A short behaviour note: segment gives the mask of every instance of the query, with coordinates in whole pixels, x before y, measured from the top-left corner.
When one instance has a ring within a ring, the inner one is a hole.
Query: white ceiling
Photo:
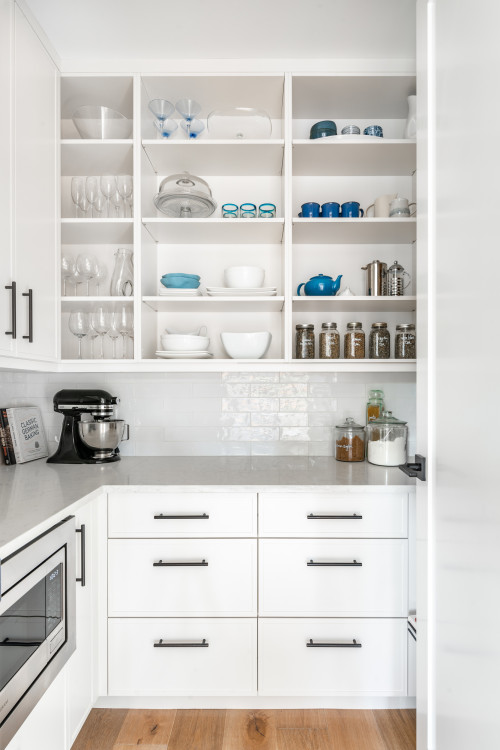
[[[24,0],[36,18],[62,60],[136,60],[257,58],[316,59],[413,59],[415,55],[415,0],[53,0]]]

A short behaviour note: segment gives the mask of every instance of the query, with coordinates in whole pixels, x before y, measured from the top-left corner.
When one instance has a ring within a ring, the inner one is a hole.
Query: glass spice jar
[[[390,333],[385,322],[377,322],[372,324],[372,325],[369,337],[369,358],[374,359],[386,359],[390,358]]]
[[[349,417],[343,424],[336,426],[336,451],[335,456],[337,461],[352,462],[357,462],[364,461],[365,457],[365,430],[363,426],[355,423],[353,419]]]
[[[340,357],[340,335],[337,329],[337,324],[333,322],[322,323],[322,330],[319,337],[319,357],[322,359],[336,359]]]
[[[367,426],[372,421],[378,418],[382,413],[384,409],[384,392],[379,389],[370,389],[367,405],[366,418]]]
[[[416,359],[416,343],[415,324],[399,324],[396,326],[395,349],[395,358],[400,359]]]
[[[347,325],[347,331],[344,335],[344,358],[349,359],[360,359],[365,357],[365,334],[362,328],[362,322],[349,322]]]
[[[315,345],[314,324],[296,324],[296,359],[314,359],[315,355]]]

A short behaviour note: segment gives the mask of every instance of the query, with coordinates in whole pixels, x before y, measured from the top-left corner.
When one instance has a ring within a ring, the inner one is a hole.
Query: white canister
[[[392,412],[388,411],[384,411],[380,417],[374,420],[367,425],[367,456],[369,463],[384,466],[397,466],[406,463],[407,457],[407,440],[408,430],[406,422],[399,420],[392,416]]]

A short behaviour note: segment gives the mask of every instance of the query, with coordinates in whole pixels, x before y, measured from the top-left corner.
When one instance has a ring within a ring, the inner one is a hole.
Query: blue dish
[[[383,137],[383,130],[381,126],[377,125],[370,125],[372,126],[368,126],[364,129],[363,134],[366,135],[378,137]]]
[[[310,132],[310,139],[314,139],[336,135],[337,135],[337,127],[335,121],[321,121],[316,123],[311,127]]]
[[[190,289],[197,289],[200,285],[200,276],[196,275],[179,273],[171,273],[161,276],[161,284],[167,288]]]

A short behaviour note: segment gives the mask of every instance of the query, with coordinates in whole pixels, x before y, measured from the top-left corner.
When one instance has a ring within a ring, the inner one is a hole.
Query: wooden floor
[[[71,750],[131,750],[138,747],[144,750],[416,750],[415,710],[255,710],[152,710],[93,709]]]

